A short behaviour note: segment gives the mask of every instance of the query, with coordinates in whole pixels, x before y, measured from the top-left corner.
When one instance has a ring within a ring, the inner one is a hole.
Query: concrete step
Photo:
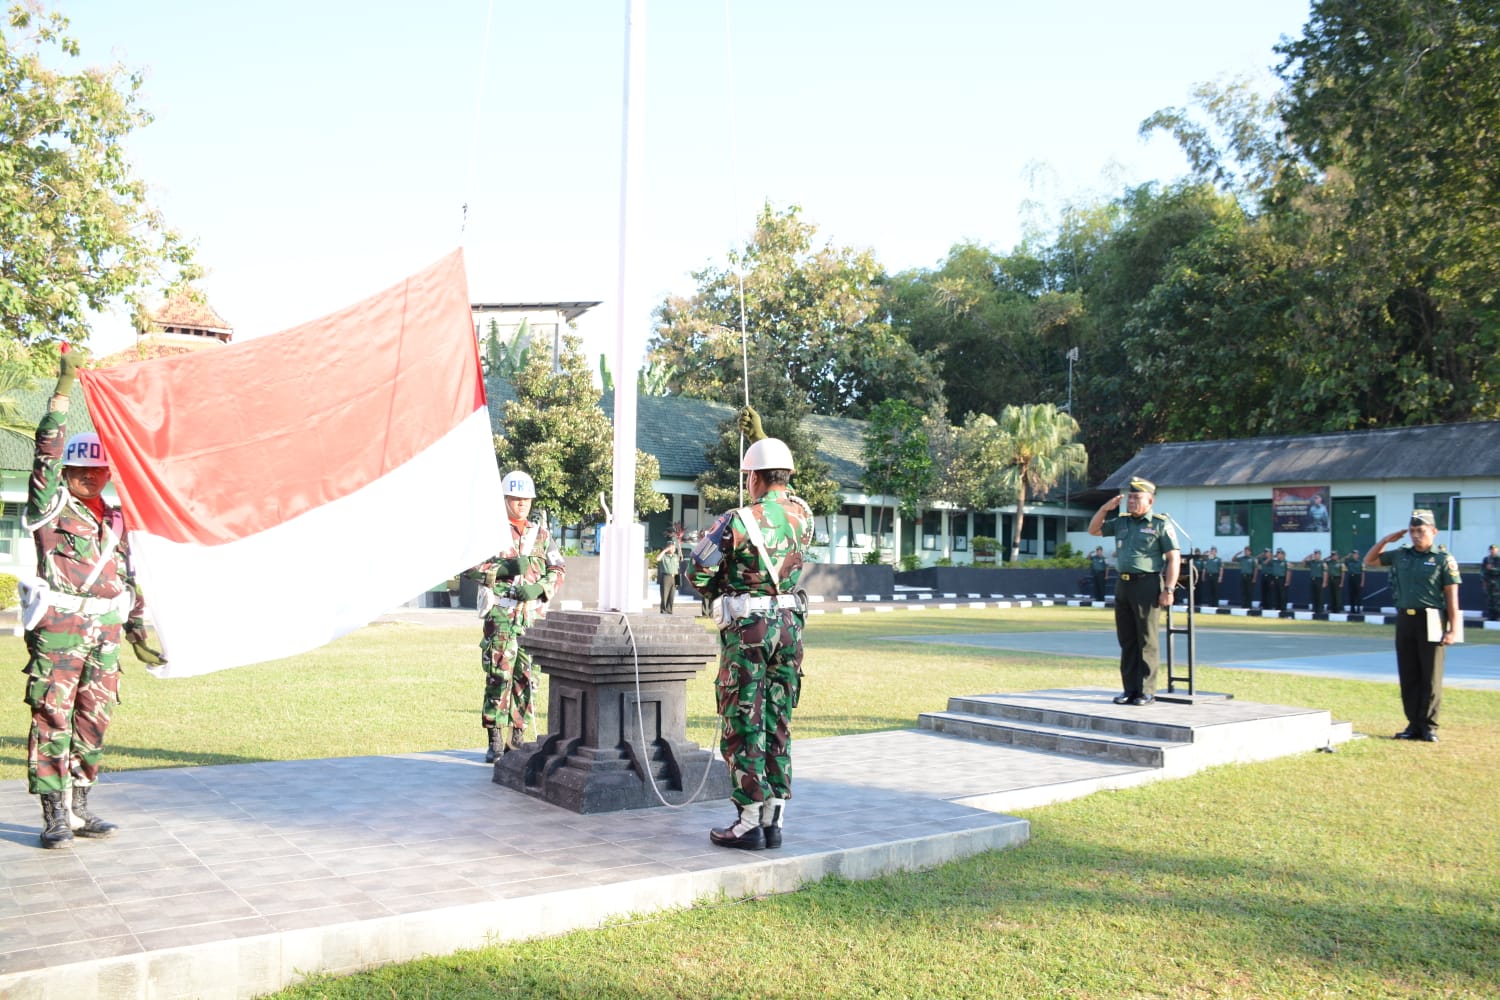
[[[951,709],[947,711],[924,713],[918,717],[921,728],[965,738],[1012,745],[1023,748],[1090,758],[1098,758],[1142,767],[1161,768],[1166,766],[1168,753],[1175,748],[1190,745],[1190,731],[1187,740],[1093,730],[1075,725],[1058,725],[981,713],[955,711]]]
[[[1168,743],[1192,743],[1194,738],[1192,724],[1177,724],[1151,719],[1152,707],[1113,706],[1113,712],[1091,705],[1089,711],[1073,711],[1066,707],[1035,705],[1001,696],[950,697],[947,708],[949,712],[971,714],[1016,723],[1024,723]]]

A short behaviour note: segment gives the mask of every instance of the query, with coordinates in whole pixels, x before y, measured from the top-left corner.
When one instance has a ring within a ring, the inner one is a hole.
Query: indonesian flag
[[[305,652],[352,630],[504,548],[506,523],[460,250],[424,271],[355,306],[277,334],[220,349],[79,373],[89,409],[106,449],[130,534],[133,561],[169,663],[151,671],[162,678],[190,676]]]

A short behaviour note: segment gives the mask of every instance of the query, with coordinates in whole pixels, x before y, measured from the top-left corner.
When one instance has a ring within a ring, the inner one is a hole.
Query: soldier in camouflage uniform
[[[1395,640],[1399,684],[1407,727],[1394,735],[1394,739],[1436,742],[1446,648],[1455,640],[1454,630],[1460,620],[1458,593],[1461,581],[1456,560],[1443,546],[1434,544],[1437,534],[1434,515],[1430,509],[1412,510],[1408,530],[1398,530],[1378,540],[1364,556],[1363,564],[1368,567],[1385,566],[1390,568],[1390,581],[1397,612]],[[1437,609],[1441,626],[1440,639],[1434,640],[1428,625],[1429,609]],[[1387,545],[1410,533],[1411,544],[1390,552],[1383,551]]]
[[[22,581],[25,640],[28,655],[25,700],[32,712],[28,744],[28,788],[41,798],[44,827],[40,837],[43,848],[63,847],[78,836],[104,839],[118,829],[91,812],[88,795],[98,778],[106,733],[114,705],[118,703],[121,668],[118,651],[123,631],[141,661],[154,666],[165,661],[145,644],[144,605],[129,567],[123,517],[119,508],[106,503],[102,494],[110,479],[109,465],[96,433],[86,432],[67,437],[66,420],[75,373],[73,357],[64,351],[56,391],[37,428],[35,456],[23,526],[34,534],[38,577]]]
[[[805,595],[798,591],[805,547],[812,542],[812,514],[804,502],[787,492],[794,459],[784,442],[760,433],[758,418],[748,406],[743,423],[752,442],[741,464],[753,503],[722,515],[692,551],[691,577],[694,588],[713,601],[720,630],[720,668],[715,687],[722,724],[720,750],[729,769],[736,817],[729,826],[710,830],[710,841],[719,846],[754,850],[781,845],[784,810],[791,793],[790,718],[800,698],[803,650],[801,634],[805,621]]]
[[[524,732],[534,721],[534,677],[531,657],[520,645],[519,639],[561,587],[566,565],[545,524],[529,517],[536,490],[530,475],[516,469],[504,477],[505,502],[511,545],[467,574],[480,581],[479,608],[483,621],[481,657],[486,679],[481,715],[487,739],[486,763],[492,763],[507,750],[520,746]]]

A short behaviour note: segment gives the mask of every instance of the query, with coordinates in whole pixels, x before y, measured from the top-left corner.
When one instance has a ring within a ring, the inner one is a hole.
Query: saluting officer
[[[1090,558],[1090,566],[1093,589],[1093,596],[1096,601],[1103,601],[1105,597],[1105,585],[1108,568],[1108,563],[1103,551],[1103,546],[1097,546]]]
[[[1343,582],[1345,574],[1345,569],[1343,561],[1336,550],[1331,550],[1326,560],[1328,596],[1328,611],[1333,612],[1343,611]]]
[[[736,817],[727,827],[710,829],[710,841],[717,846],[752,850],[781,847],[785,805],[791,794],[790,718],[800,698],[803,651],[801,634],[805,619],[805,596],[798,589],[806,548],[813,539],[813,519],[807,504],[789,492],[789,479],[795,468],[792,453],[782,440],[765,436],[755,410],[746,406],[740,423],[751,442],[741,464],[752,503],[721,515],[691,552],[691,580],[696,590],[712,600],[720,635],[720,667],[715,687],[721,723],[720,751],[729,769]]]
[[[1129,484],[1126,516],[1106,519],[1106,515],[1120,506],[1121,496],[1115,495],[1095,512],[1087,529],[1092,536],[1114,536],[1117,542],[1117,585],[1115,611],[1117,637],[1121,650],[1120,669],[1123,693],[1113,699],[1115,704],[1146,705],[1153,703],[1158,656],[1158,632],[1159,608],[1170,606],[1180,569],[1179,545],[1168,517],[1152,512],[1156,485],[1142,478],[1132,478]]]
[[[1223,575],[1223,561],[1219,556],[1217,548],[1212,546],[1207,555],[1201,562],[1203,597],[1199,602],[1200,606],[1205,605],[1210,607],[1217,608],[1219,600],[1219,590]]]
[[[1396,531],[1377,541],[1363,558],[1365,567],[1390,566],[1390,580],[1398,613],[1394,631],[1399,681],[1407,728],[1395,734],[1394,739],[1437,742],[1438,714],[1441,701],[1445,648],[1454,641],[1454,629],[1460,618],[1458,592],[1461,581],[1456,560],[1443,546],[1434,544],[1437,535],[1433,513],[1428,509],[1415,509],[1411,514],[1407,531]],[[1436,609],[1442,632],[1436,640],[1429,630],[1429,609]],[[1412,544],[1391,552],[1384,552],[1384,547],[1409,533]]]

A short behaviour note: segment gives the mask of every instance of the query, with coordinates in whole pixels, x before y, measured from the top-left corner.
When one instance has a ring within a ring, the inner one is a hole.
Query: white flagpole
[[[612,519],[605,529],[600,571],[599,609],[635,613],[642,611],[645,585],[644,528],[637,522],[634,508],[637,413],[637,371],[642,361],[643,339],[638,325],[642,312],[639,293],[629,274],[639,238],[631,223],[639,224],[645,97],[645,0],[627,0],[619,249],[617,296],[618,309],[612,368],[615,373],[614,408]]]

